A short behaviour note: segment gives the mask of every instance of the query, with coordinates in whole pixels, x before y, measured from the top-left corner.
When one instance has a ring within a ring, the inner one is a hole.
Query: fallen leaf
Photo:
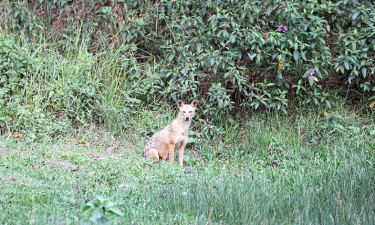
[[[96,160],[102,160],[106,161],[106,159],[102,157],[98,157],[100,158],[96,158]]]
[[[91,144],[86,141],[82,141],[81,144],[85,146],[91,146],[89,145]]]
[[[375,106],[375,101],[372,101],[369,106],[370,110],[371,109]]]
[[[353,109],[352,112],[356,119],[357,117],[358,119],[358,116]]]
[[[228,151],[230,148],[228,145],[224,145],[225,149],[226,147]]]
[[[340,70],[340,66],[339,65],[336,69],[336,73],[337,72]]]
[[[279,70],[282,70],[284,66],[283,63],[284,63],[282,58],[279,62],[278,67]]]
[[[25,134],[16,132],[14,132],[12,136],[16,138],[18,138],[23,139],[25,136]]]
[[[198,156],[195,150],[192,150],[193,153],[196,158],[198,158]]]
[[[318,82],[319,81],[317,77],[315,76],[313,76],[314,81]]]
[[[94,158],[98,158],[100,156],[92,153],[89,153],[88,155]]]
[[[76,142],[82,142],[78,139],[72,138],[69,140]]]
[[[327,117],[329,115],[325,110],[324,112],[324,116]]]
[[[31,183],[31,181],[30,181],[26,183],[21,184],[23,185],[21,186],[28,187]]]

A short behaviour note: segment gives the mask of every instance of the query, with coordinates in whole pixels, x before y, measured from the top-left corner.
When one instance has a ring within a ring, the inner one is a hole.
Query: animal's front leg
[[[182,142],[178,149],[178,160],[181,168],[183,168],[183,163],[184,149],[186,144],[185,140],[184,142]]]
[[[171,144],[168,146],[169,150],[169,154],[168,158],[169,156],[169,160],[172,164],[174,161],[174,151],[175,145],[173,144]]]

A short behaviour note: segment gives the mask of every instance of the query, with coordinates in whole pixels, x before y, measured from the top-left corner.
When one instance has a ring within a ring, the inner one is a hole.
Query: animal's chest
[[[180,134],[175,136],[175,145],[178,147],[182,142],[186,142],[188,138],[188,134],[186,133],[182,133]]]

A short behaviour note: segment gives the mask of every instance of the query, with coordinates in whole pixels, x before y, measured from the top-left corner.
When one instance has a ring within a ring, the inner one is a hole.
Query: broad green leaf
[[[299,52],[296,50],[293,51],[293,56],[296,62],[297,61],[298,61],[300,56]]]
[[[362,74],[365,79],[367,74],[367,69],[368,68],[364,67],[362,69]]]
[[[345,67],[348,71],[350,68],[348,61],[347,62],[345,59],[344,64]]]
[[[89,212],[90,220],[93,222],[97,221],[98,219],[102,217],[102,209],[100,208],[95,208],[93,211]]]
[[[98,225],[105,225],[109,224],[109,220],[105,217],[102,217],[100,218],[96,221]]]
[[[173,52],[169,54],[168,57],[168,61],[172,61],[174,59],[175,55],[175,53]]]
[[[269,5],[268,9],[267,7],[267,15],[269,16],[271,14],[272,10],[273,10],[272,5]]]
[[[314,77],[312,76],[308,76],[308,80],[311,87],[314,83]]]
[[[109,210],[110,213],[120,216],[124,216],[123,212],[117,207],[119,206],[114,205],[110,207]]]
[[[199,42],[197,44],[197,51],[200,52],[201,50],[202,44],[203,43]]]
[[[83,213],[84,212],[89,209],[93,207],[90,205],[86,204],[82,209]]]
[[[359,16],[360,12],[358,11],[354,13],[352,17],[352,20],[354,20]]]
[[[331,105],[329,101],[327,100],[325,101],[328,108],[331,109]]]

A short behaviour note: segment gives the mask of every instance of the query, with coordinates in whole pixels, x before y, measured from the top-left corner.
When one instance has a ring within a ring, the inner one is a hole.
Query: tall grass
[[[93,122],[112,130],[121,130],[127,126],[125,122],[133,111],[140,106],[141,102],[136,98],[139,85],[140,77],[147,76],[153,72],[153,66],[147,62],[139,63],[127,45],[116,46],[112,49],[108,49],[108,40],[100,39],[97,47],[93,48],[92,32],[85,30],[77,29],[74,34],[63,39],[52,36],[42,36],[35,38],[34,43],[30,43],[29,39],[22,34],[18,37],[6,35],[6,31],[1,30],[1,38],[8,39],[15,39],[17,44],[22,46],[32,60],[31,65],[24,78],[25,84],[17,90],[12,92],[11,97],[18,108],[10,112],[5,106],[0,111],[9,130],[24,133],[31,133],[36,137],[44,137],[71,132],[71,128],[75,127],[79,124],[91,123]],[[8,107],[13,108],[9,103]]]

